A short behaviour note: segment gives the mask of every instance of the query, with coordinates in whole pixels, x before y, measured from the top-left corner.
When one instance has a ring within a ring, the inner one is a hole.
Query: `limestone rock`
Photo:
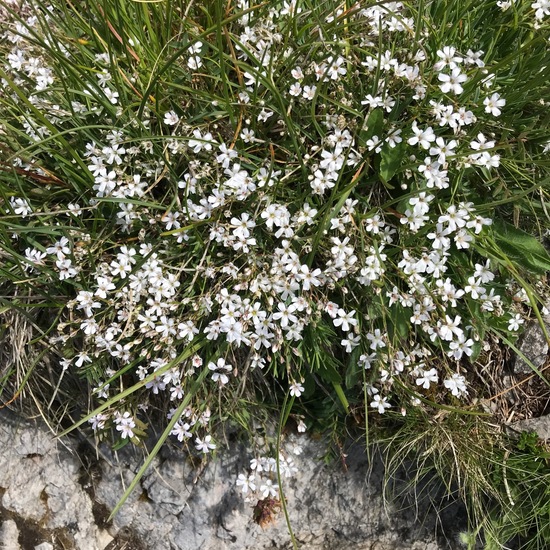
[[[532,431],[536,432],[539,438],[546,441],[550,441],[550,415],[546,415],[541,417],[521,420],[511,425],[511,428],[516,431],[523,432],[527,432]]]
[[[8,520],[3,521],[0,527],[0,550],[20,550],[20,546],[18,540],[19,536],[19,532],[16,522],[10,519],[6,519]]]
[[[287,525],[281,512],[274,513],[272,524],[261,527],[253,521],[254,502],[246,502],[235,482],[239,474],[247,470],[252,455],[246,446],[237,443],[204,461],[189,458],[181,448],[168,445],[164,447],[111,524],[105,520],[145,459],[147,452],[128,446],[117,452],[102,446],[97,478],[84,482],[82,478],[82,463],[87,457],[73,439],[57,440],[37,423],[20,421],[0,410],[0,522],[0,549],[19,550],[18,525],[32,525],[37,535],[35,545],[48,541],[71,550],[102,550],[123,546],[138,550],[292,550],[292,544]],[[301,550],[454,550],[455,529],[461,529],[456,504],[437,514],[427,502],[441,500],[441,495],[432,491],[426,499],[409,508],[387,506],[382,496],[384,472],[381,459],[369,461],[360,444],[346,450],[345,467],[339,462],[327,463],[324,459],[326,444],[303,435],[287,435],[284,443],[289,452],[299,444],[304,452],[293,457],[300,474],[285,482],[285,495],[292,528]],[[443,523],[452,526],[446,536],[440,527]]]
[[[36,531],[52,532],[57,529],[63,530],[67,540],[72,541],[76,550],[104,550],[104,537],[95,523],[90,498],[78,483],[78,475],[80,463],[76,455],[74,446],[68,440],[66,448],[42,426],[35,422],[25,422],[2,410],[0,422],[0,487],[4,489],[0,503],[1,509],[36,526]]]
[[[518,348],[521,352],[536,368],[540,368],[546,362],[549,349],[544,333],[539,324],[535,322],[530,324],[526,329],[520,340]],[[534,371],[524,360],[523,358],[517,355],[514,362],[514,372],[517,374],[530,374]],[[547,329],[550,333],[550,325],[546,324]]]
[[[235,484],[238,474],[246,471],[251,455],[244,446],[235,446],[228,452],[223,452],[198,467],[192,467],[183,451],[173,448],[165,448],[155,462],[155,466],[141,480],[142,497],[132,495],[115,520],[115,526],[130,526],[145,543],[158,550],[280,550],[292,548],[289,532],[282,513],[278,514],[274,522],[263,529],[253,521],[254,503],[246,503]],[[435,513],[424,502],[418,509],[388,511],[382,497],[383,469],[381,461],[371,464],[359,444],[351,448],[346,459],[347,470],[336,464],[327,464],[323,459],[326,449],[325,444],[305,437],[299,439],[304,452],[293,458],[300,474],[284,486],[292,528],[301,550],[435,550],[454,548],[446,543],[440,546],[435,535],[437,521]],[[140,458],[125,448],[117,456],[109,454],[109,461],[102,463],[102,474],[96,495],[110,508],[115,506],[122,492],[122,484],[116,476],[116,460],[128,472],[134,472],[139,468]],[[290,449],[294,444],[291,435],[288,441]]]

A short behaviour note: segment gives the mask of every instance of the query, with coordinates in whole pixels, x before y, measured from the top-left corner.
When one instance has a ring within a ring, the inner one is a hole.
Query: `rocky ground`
[[[101,447],[99,456],[85,440],[57,439],[38,421],[25,421],[3,410],[0,415],[0,547],[7,550],[275,550],[292,548],[283,514],[277,513],[270,524],[261,527],[253,521],[253,503],[246,503],[235,485],[236,476],[245,470],[250,457],[245,448],[237,443],[204,464],[192,464],[180,449],[166,447],[113,521],[108,521],[109,514],[142,462],[143,456],[128,447],[117,453]],[[463,527],[462,509],[456,504],[441,501],[436,488],[430,488],[416,506],[401,504],[385,505],[382,494],[384,468],[379,460],[369,461],[359,445],[348,449],[345,469],[340,461],[329,464],[321,459],[326,451],[324,444],[305,437],[301,441],[304,452],[294,458],[302,473],[288,484],[286,492],[291,522],[301,550],[438,550],[458,548],[458,534]],[[437,513],[429,501],[439,505]],[[404,485],[407,479],[396,480]]]

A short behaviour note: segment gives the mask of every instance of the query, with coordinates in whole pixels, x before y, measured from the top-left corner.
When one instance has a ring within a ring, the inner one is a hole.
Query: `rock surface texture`
[[[191,461],[179,448],[165,447],[114,520],[107,521],[110,512],[142,463],[144,457],[128,448],[116,453],[104,448],[97,459],[90,447],[69,439],[56,440],[41,424],[20,420],[5,412],[0,412],[0,550],[33,550],[37,548],[99,550],[272,550],[293,548],[283,514],[279,511],[268,526],[261,527],[253,521],[254,503],[246,502],[235,484],[238,474],[246,471],[251,456],[244,447],[236,445],[206,462]],[[382,496],[383,470],[381,462],[369,461],[358,445],[349,450],[345,463],[326,464],[322,459],[326,449],[322,443],[301,436],[302,454],[294,458],[300,473],[286,484],[288,510],[298,546],[301,550],[438,550],[457,548],[460,509],[454,504],[437,513],[422,500],[416,507],[385,506]],[[430,499],[438,504],[437,490],[431,488]]]
[[[524,357],[537,369],[541,368],[547,360],[549,348],[544,332],[537,322],[533,322],[526,328],[525,332],[521,338],[519,344],[519,350],[522,355],[516,355],[513,367],[515,374],[532,374],[534,369],[522,358]],[[546,329],[550,331],[550,319],[546,315],[545,320]]]

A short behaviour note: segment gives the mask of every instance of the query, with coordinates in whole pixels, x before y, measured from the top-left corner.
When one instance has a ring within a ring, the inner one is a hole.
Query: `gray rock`
[[[184,480],[187,476],[182,462],[165,462],[158,468],[153,468],[145,475],[141,484],[142,488],[146,490],[147,497],[157,504],[161,508],[166,510],[168,514],[176,515],[183,511],[189,495],[190,491],[185,485]]]
[[[521,420],[511,425],[510,427],[517,432],[528,432],[532,431],[536,432],[539,438],[546,441],[550,441],[550,415],[546,415],[541,417]]]
[[[105,537],[96,525],[92,512],[92,502],[78,482],[80,463],[69,441],[66,448],[50,433],[42,426],[36,422],[24,422],[5,411],[1,411],[0,426],[0,487],[4,489],[0,504],[3,509],[11,514],[35,523],[38,530],[52,531],[56,529],[65,529],[67,537],[73,540],[75,549],[90,550],[104,550]]]
[[[246,502],[235,484],[238,474],[246,472],[252,454],[245,446],[236,444],[205,461],[190,459],[182,449],[169,445],[164,447],[112,523],[106,526],[104,522],[145,459],[146,451],[126,447],[117,453],[103,446],[100,453],[104,457],[96,466],[101,474],[88,483],[81,480],[81,465],[74,440],[66,439],[63,445],[37,423],[18,423],[0,411],[0,484],[3,510],[26,521],[34,520],[38,528],[51,536],[41,539],[54,541],[53,536],[61,530],[77,550],[104,550],[113,541],[131,541],[131,548],[162,550],[292,550],[291,538],[282,511],[276,510],[270,523],[261,528],[253,519],[255,502]],[[450,540],[439,543],[436,534],[438,524],[446,522],[427,504],[428,500],[439,501],[441,495],[432,491],[427,499],[408,509],[388,507],[382,496],[384,473],[381,460],[369,461],[360,445],[351,446],[347,453],[345,469],[339,462],[328,464],[324,459],[326,445],[307,436],[286,435],[283,448],[290,450],[300,443],[303,453],[293,458],[300,474],[285,482],[285,494],[291,525],[301,550],[438,550],[455,548]],[[17,525],[12,521],[4,521],[0,531],[0,548],[17,550]],[[456,508],[447,508],[449,526],[457,527]],[[102,505],[103,518],[93,514]]]
[[[0,527],[0,549],[5,550],[20,550],[20,546],[18,541],[19,537],[19,531],[15,522],[15,521],[9,519],[4,521],[3,521]]]
[[[246,502],[235,486],[237,475],[245,471],[252,456],[246,448],[237,446],[201,465],[198,476],[196,466],[192,467],[182,451],[166,448],[140,484],[146,498],[129,497],[114,525],[131,527],[149,547],[161,550],[269,550],[293,548],[283,514],[279,512],[271,524],[263,528],[253,521],[254,503]],[[285,493],[292,527],[301,550],[362,550],[435,550],[453,548],[447,544],[440,546],[435,536],[437,516],[424,502],[417,510],[388,512],[382,497],[383,467],[379,460],[373,467],[359,445],[352,447],[346,459],[347,472],[336,464],[328,464],[322,459],[327,450],[324,443],[301,437],[302,455],[293,457],[300,473],[286,485]],[[117,467],[104,462],[102,466],[102,477],[96,495],[111,508],[115,506],[122,492],[122,485],[115,473]],[[117,455],[127,471],[137,471],[141,459],[125,449]],[[298,437],[287,436],[286,446],[292,449]],[[116,463],[117,456],[112,455],[110,461]]]
[[[520,340],[518,348],[522,353],[536,368],[540,368],[546,362],[549,349],[544,333],[539,324],[535,322],[530,324],[526,329]],[[525,362],[523,358],[516,354],[513,368],[516,374],[531,374],[533,370],[530,365]],[[545,323],[547,329],[550,333],[550,325]]]

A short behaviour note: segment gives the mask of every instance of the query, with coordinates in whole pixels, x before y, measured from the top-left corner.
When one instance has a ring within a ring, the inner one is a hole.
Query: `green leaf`
[[[480,341],[476,341],[472,347],[472,353],[470,357],[469,358],[470,362],[474,363],[478,358],[482,350],[482,345]]]
[[[349,413],[349,403],[342,388],[340,384],[336,383],[332,384],[341,404],[346,412],[347,413]]]
[[[410,321],[410,312],[399,304],[394,304],[390,310],[392,315],[387,318],[388,324],[388,331],[392,341],[399,340],[406,340],[409,334],[411,324]]]
[[[494,234],[496,243],[514,264],[519,268],[541,275],[550,270],[550,256],[545,248],[536,238],[513,225],[500,220],[496,220],[493,227]]]
[[[381,136],[383,128],[384,118],[383,109],[374,109],[369,115],[363,127],[359,133],[359,137],[361,141],[363,146],[367,144],[365,143],[375,135]]]
[[[360,354],[360,348],[358,347],[353,350],[346,370],[345,377],[345,388],[350,389],[356,387],[360,379],[361,368],[358,361]]]
[[[315,392],[316,388],[315,380],[313,376],[309,375],[306,375],[303,382],[304,390],[303,397],[306,399],[312,397]]]
[[[405,142],[403,141],[392,148],[386,143],[381,152],[381,158],[379,175],[384,182],[388,182],[396,173],[400,167],[405,153],[406,147]]]
[[[324,381],[337,384],[341,383],[341,377],[333,364],[327,361],[324,361],[319,364],[319,367],[317,373]]]

